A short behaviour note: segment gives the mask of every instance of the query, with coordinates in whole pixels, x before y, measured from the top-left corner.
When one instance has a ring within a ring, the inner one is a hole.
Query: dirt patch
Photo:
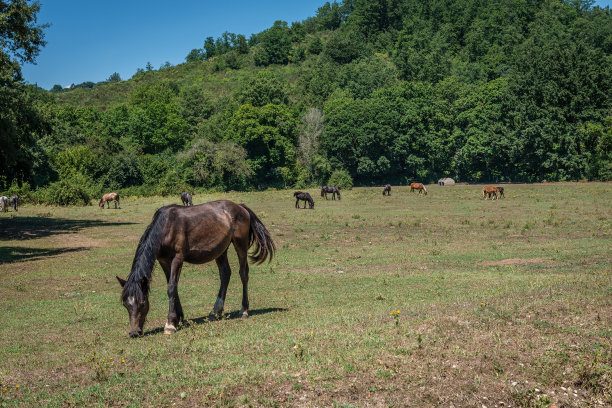
[[[498,261],[484,261],[482,264],[485,266],[511,266],[516,265],[537,264],[545,266],[559,266],[563,263],[543,258],[510,258]]]
[[[56,242],[58,246],[69,248],[81,248],[85,247],[90,248],[107,247],[108,243],[104,240],[91,238],[80,234],[67,234],[54,237],[54,242]]]

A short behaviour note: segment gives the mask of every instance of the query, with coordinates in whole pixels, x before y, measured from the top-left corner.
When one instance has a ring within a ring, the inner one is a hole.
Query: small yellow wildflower
[[[125,363],[125,360],[122,359],[121,362],[124,363]]]
[[[15,388],[18,389],[19,387],[19,385],[15,385]]]
[[[111,357],[110,356],[109,361],[112,361],[114,359]]]
[[[397,310],[396,313],[399,314],[400,314],[400,310]]]
[[[481,307],[484,306],[484,302],[481,302],[480,305]]]

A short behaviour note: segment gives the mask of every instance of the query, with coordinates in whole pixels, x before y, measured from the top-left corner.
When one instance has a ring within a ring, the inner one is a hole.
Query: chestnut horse
[[[183,205],[192,206],[193,206],[191,193],[187,192],[182,192],[181,195],[181,200]]]
[[[251,210],[243,204],[239,205],[231,201],[221,200],[194,206],[184,207],[177,205],[170,205],[157,210],[151,222],[140,239],[132,265],[131,271],[126,280],[116,277],[123,288],[121,299],[129,314],[130,325],[129,330],[130,338],[142,335],[144,325],[149,308],[148,298],[155,261],[158,260],[166,276],[169,301],[168,321],[165,325],[164,334],[175,333],[179,323],[184,317],[178,293],[178,284],[183,262],[201,264],[215,260],[219,270],[221,284],[217,299],[210,315],[213,320],[222,314],[231,273],[227,252],[232,243],[239,259],[239,273],[242,281],[243,291],[241,317],[248,317],[249,304],[247,286],[249,270],[247,257],[257,264],[272,258],[275,251],[275,245],[269,233],[263,224]],[[249,256],[248,251],[255,244],[255,249]]]
[[[295,209],[296,208],[300,208],[299,206],[299,202],[300,200],[304,201],[304,210],[306,207],[306,203],[308,203],[310,209],[314,209],[314,201],[310,195],[309,193],[305,192],[298,191],[294,193],[294,197],[296,197]]]
[[[497,199],[497,188],[494,186],[484,186],[482,190],[482,198],[485,199],[490,199],[493,195],[493,200]]]
[[[420,194],[424,192],[425,197],[427,195],[427,191],[425,187],[422,183],[412,183],[410,184],[411,192],[414,192],[414,190],[418,190],[419,194]]]
[[[99,207],[103,209],[104,208],[104,204],[107,203],[107,208],[110,208],[110,202],[113,201],[115,202],[115,209],[117,209],[118,204],[120,209],[119,196],[116,192],[110,192],[112,193],[107,193],[103,195],[99,203]]]
[[[383,189],[382,194],[384,196],[386,195],[390,196],[391,190],[391,185],[387,184],[386,184]]]
[[[338,200],[341,200],[340,190],[338,187],[334,186],[323,186],[321,190],[321,197],[325,197],[326,201],[328,199],[327,197],[327,193],[331,193],[332,195],[332,200],[336,200],[336,193],[338,197]]]

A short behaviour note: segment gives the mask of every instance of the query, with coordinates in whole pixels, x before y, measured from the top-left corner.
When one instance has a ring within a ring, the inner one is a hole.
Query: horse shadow
[[[16,247],[12,246],[8,247],[2,245],[0,248],[0,265],[9,263],[38,260],[44,257],[54,256],[66,253],[77,252],[90,249],[85,247],[67,248],[57,248],[53,249],[41,248]]]
[[[192,319],[185,319],[178,328],[178,331],[189,327],[193,327],[211,322],[226,320],[241,319],[240,312],[237,311],[225,314],[222,318],[215,318],[208,316],[204,316]],[[249,317],[275,312],[285,312],[289,310],[285,308],[265,308],[259,309],[249,310]],[[163,332],[164,330],[163,326],[146,331],[143,336],[155,335]]]
[[[25,216],[18,216],[9,218],[0,218],[0,231],[4,232],[0,237],[0,241],[23,240],[42,238],[54,235],[63,234],[74,233],[86,228],[105,226],[118,226],[136,224],[132,222],[111,222],[100,220],[87,220],[56,218],[49,218],[38,216],[31,217]]]

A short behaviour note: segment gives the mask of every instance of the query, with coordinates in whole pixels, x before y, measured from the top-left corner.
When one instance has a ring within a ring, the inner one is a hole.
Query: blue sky
[[[202,48],[204,40],[207,36],[217,37],[226,31],[249,36],[270,27],[277,19],[289,22],[300,21],[315,15],[317,10],[327,0],[234,0],[230,1],[188,0],[167,1],[151,0],[40,0],[41,10],[38,16],[38,23],[50,23],[51,27],[45,30],[46,45],[38,56],[36,65],[27,64],[21,69],[26,82],[48,89],[57,84],[67,86],[88,81],[98,82],[107,79],[113,72],[118,72],[122,79],[128,79],[140,68],[144,68],[148,61],[157,69],[167,61],[174,65],[184,62],[186,55],[194,48]]]
[[[316,11],[327,0],[235,0],[231,1],[189,0],[166,1],[152,0],[41,0],[41,10],[38,16],[38,22],[52,24],[45,30],[47,46],[42,49],[36,65],[26,64],[22,70],[25,80],[46,89],[56,84],[67,86],[88,81],[98,82],[107,79],[113,72],[118,72],[122,79],[128,79],[140,68],[144,68],[148,61],[157,69],[167,61],[174,65],[184,62],[186,55],[194,48],[202,48],[206,36],[218,37],[225,31],[248,36],[268,28],[278,19],[291,23],[315,15]],[[610,6],[612,0],[597,0],[596,5]]]

